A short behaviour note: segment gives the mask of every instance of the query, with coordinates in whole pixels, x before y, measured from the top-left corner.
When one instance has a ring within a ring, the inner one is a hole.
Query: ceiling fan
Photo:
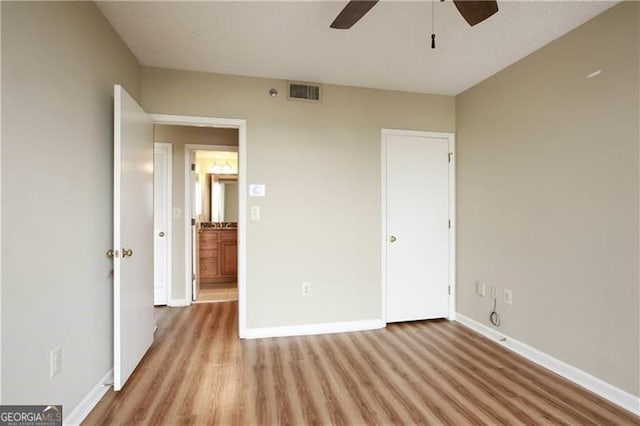
[[[460,13],[469,24],[473,26],[487,19],[498,11],[497,1],[493,0],[452,0]],[[365,15],[379,0],[351,0],[338,15],[329,27],[336,29],[349,29]]]

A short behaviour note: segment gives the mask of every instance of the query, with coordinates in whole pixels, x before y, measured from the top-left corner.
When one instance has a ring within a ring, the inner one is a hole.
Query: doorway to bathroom
[[[194,281],[192,287],[192,302],[197,303],[209,303],[233,301],[238,300],[238,249],[239,190],[238,181],[239,170],[238,163],[238,146],[224,146],[201,150],[192,150],[189,157],[192,159],[190,176],[193,214],[196,223],[192,226],[192,266]]]

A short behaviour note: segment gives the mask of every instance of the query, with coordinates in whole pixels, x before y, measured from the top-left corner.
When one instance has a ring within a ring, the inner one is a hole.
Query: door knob
[[[113,249],[109,249],[106,253],[107,256],[113,258],[114,256],[114,251]]]
[[[127,249],[123,248],[122,251],[122,256],[123,258],[128,257],[132,257],[133,255],[133,250],[131,249]]]
[[[158,233],[159,237],[164,237],[165,235],[165,233],[161,231],[161,232]]]
[[[391,235],[388,240],[391,243],[395,242],[398,239],[395,236]]]

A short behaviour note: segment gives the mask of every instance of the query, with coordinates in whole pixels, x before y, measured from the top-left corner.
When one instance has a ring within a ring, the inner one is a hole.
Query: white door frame
[[[238,229],[238,308],[239,338],[246,338],[246,286],[247,254],[247,219],[246,215],[247,205],[247,153],[246,120],[238,119],[158,114],[150,114],[155,124],[181,125],[192,126],[201,126],[223,128],[233,128],[238,129],[239,173],[239,206]],[[190,306],[191,277],[185,275],[185,304]],[[185,213],[185,246],[188,241],[188,235],[190,235],[190,216]],[[190,196],[190,191],[185,191],[185,203]],[[204,147],[210,148],[211,144]],[[185,264],[185,271],[188,265]]]
[[[172,213],[173,201],[173,144],[165,142],[154,142],[154,151],[157,148],[167,151],[167,161],[168,165],[166,178],[168,182],[166,198],[167,200],[167,211],[165,212],[167,219],[166,239],[168,248],[167,259],[167,273],[165,295],[165,304],[169,304],[172,299],[172,292],[173,282],[172,278],[173,268],[173,252],[173,217]],[[155,258],[154,260],[154,270],[155,268]],[[154,228],[154,235],[156,230]]]
[[[387,175],[386,137],[392,135],[428,137],[433,138],[447,139],[450,156],[449,173],[449,215],[451,222],[449,233],[449,284],[450,288],[448,320],[455,320],[456,316],[456,249],[455,245],[456,239],[456,213],[455,157],[455,135],[451,133],[389,129],[382,128],[381,133],[381,254],[381,305],[383,322],[387,324],[387,270],[387,195],[386,191]]]
[[[187,208],[191,209],[193,201],[191,195],[192,190],[191,183],[191,153],[197,151],[216,151],[239,152],[239,146],[190,144],[186,144],[184,152],[185,162],[185,182],[184,192],[185,196],[185,237],[191,236],[191,217],[186,214]],[[189,289],[188,293],[185,293],[190,303],[194,303],[192,291],[192,275],[185,267],[185,279],[188,281],[185,288]],[[184,240],[190,244],[185,244],[185,265],[191,265],[194,260],[192,257],[192,242],[187,238]]]

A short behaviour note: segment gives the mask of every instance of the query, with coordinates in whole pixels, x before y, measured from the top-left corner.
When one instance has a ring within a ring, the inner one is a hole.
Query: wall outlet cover
[[[505,288],[503,291],[503,302],[508,305],[512,305],[513,301],[513,299],[512,290],[510,289]]]
[[[309,282],[303,282],[302,285],[302,295],[305,296],[310,296],[311,294],[311,283]]]
[[[50,350],[50,379],[57,375],[62,371],[62,345],[60,345]]]

